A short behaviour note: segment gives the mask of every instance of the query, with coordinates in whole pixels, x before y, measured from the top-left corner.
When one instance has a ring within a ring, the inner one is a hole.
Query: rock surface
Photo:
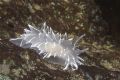
[[[61,1],[57,0],[53,1],[47,0],[0,0],[0,69],[3,71],[0,71],[0,76],[5,76],[5,75],[9,77],[13,80],[15,79],[18,80],[119,80],[120,78],[120,47],[115,45],[109,37],[112,37],[109,35],[107,35],[108,31],[108,24],[102,19],[101,12],[99,8],[95,3],[94,0],[63,0]],[[81,55],[85,61],[85,65],[78,67],[80,68],[76,71],[63,71],[59,65],[53,65],[42,59],[40,57],[35,51],[18,47],[9,42],[9,39],[18,36],[18,35],[23,33],[23,28],[27,28],[27,24],[30,24],[35,25],[39,27],[41,23],[46,21],[48,25],[52,27],[55,30],[62,33],[67,32],[70,36],[74,36],[76,35],[78,36],[85,33],[87,35],[80,43],[81,47],[80,48],[88,47],[90,49],[86,52]]]

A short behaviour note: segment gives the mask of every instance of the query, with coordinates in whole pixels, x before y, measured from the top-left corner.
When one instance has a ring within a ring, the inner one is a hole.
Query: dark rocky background
[[[120,28],[119,25],[120,27],[120,4],[119,6],[120,2],[119,0],[112,1],[114,0],[95,0],[96,3],[100,8],[102,12],[102,16],[107,23],[108,23],[109,27],[109,35],[112,35],[113,39],[115,39],[119,44],[120,42],[120,36],[119,38],[120,34],[120,30],[119,32]]]
[[[9,80],[120,80],[120,44],[119,46],[120,40],[120,33],[119,29],[120,21],[120,1],[118,0],[0,0],[0,80],[4,80],[2,79]],[[81,66],[79,66],[79,69],[75,71],[63,71],[60,65],[53,65],[42,59],[40,57],[34,50],[20,48],[9,42],[9,39],[17,36],[23,33],[23,28],[28,28],[26,24],[36,25],[39,29],[41,24],[41,23],[45,22],[46,21],[48,25],[58,32],[62,33],[67,32],[70,36],[74,37],[75,36],[79,36],[85,33],[87,35],[81,40],[80,44],[80,48],[83,48],[88,47],[89,49],[87,52],[82,54],[81,56],[85,61],[85,65]]]

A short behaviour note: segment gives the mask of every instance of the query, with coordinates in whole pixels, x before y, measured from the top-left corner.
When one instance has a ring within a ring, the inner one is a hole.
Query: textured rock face
[[[22,28],[20,27],[28,23],[33,23],[37,24],[45,21],[47,22],[57,30],[63,32],[67,31],[68,32],[72,32],[77,34],[81,34],[84,32],[88,34],[93,36],[100,35],[105,35],[102,33],[106,33],[107,29],[107,27],[106,23],[100,16],[101,13],[99,9],[95,4],[93,0],[88,0],[70,1],[66,0],[60,1],[40,1],[36,0],[28,1],[21,1],[11,0],[8,2],[1,1],[1,11],[2,9],[1,15],[1,19],[2,19],[4,23],[6,23],[10,26],[11,26],[15,27],[17,24],[17,28]],[[15,30],[16,31],[19,29]]]
[[[23,79],[24,80],[57,80],[83,80],[88,79],[95,80],[111,80],[116,79],[114,80],[119,80],[120,70],[120,54],[119,47],[113,47],[113,45],[108,41],[106,41],[107,34],[109,33],[107,23],[103,20],[101,16],[101,12],[98,7],[94,2],[93,0],[63,0],[61,1],[57,0],[53,1],[47,0],[1,0],[0,3],[0,64],[10,66],[5,68],[11,71],[7,72],[0,72],[2,74],[6,75],[10,77],[14,80],[15,79],[19,80]],[[87,35],[80,43],[82,47],[79,48],[89,47],[87,48],[89,48],[88,52],[84,53],[82,56],[85,61],[86,65],[82,66],[80,66],[78,70],[73,72],[69,71],[63,71],[59,65],[53,65],[48,63],[40,58],[40,56],[35,53],[35,51],[28,50],[24,49],[22,49],[13,45],[9,42],[9,38],[14,37],[20,34],[21,33],[23,33],[23,29],[26,28],[27,24],[31,24],[33,23],[38,26],[42,24],[39,24],[43,22],[45,21],[54,29],[61,33],[66,32],[71,36],[78,35],[78,36],[84,33]],[[1,69],[4,67],[0,68]]]

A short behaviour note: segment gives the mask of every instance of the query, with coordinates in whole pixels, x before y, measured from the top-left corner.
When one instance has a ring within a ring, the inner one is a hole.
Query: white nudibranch
[[[78,65],[82,65],[84,60],[80,57],[79,58],[79,54],[80,54],[86,51],[87,49],[87,48],[82,50],[78,49],[76,45],[82,37],[86,36],[84,35],[80,36],[74,43],[71,39],[69,39],[66,33],[64,34],[59,33],[55,33],[50,27],[45,24],[47,23],[43,23],[42,28],[40,29],[38,29],[30,25],[28,25],[29,27],[29,29],[24,29],[25,33],[21,35],[19,35],[21,36],[17,38],[13,38],[9,40],[14,44],[23,48],[27,48],[34,49],[37,53],[43,57],[43,59],[46,59],[52,63],[59,64],[63,66],[64,66],[64,67],[63,71],[64,70],[71,68],[72,70],[76,70],[78,69]]]

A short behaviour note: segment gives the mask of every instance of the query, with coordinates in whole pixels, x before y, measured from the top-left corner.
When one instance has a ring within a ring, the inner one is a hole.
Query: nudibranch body
[[[46,25],[46,24],[45,22],[42,26],[42,28],[40,30],[30,25],[28,25],[29,27],[29,29],[24,29],[25,33],[21,35],[19,35],[21,36],[17,38],[13,38],[9,40],[14,44],[23,48],[28,48],[36,50],[37,53],[43,57],[43,59],[46,59],[54,63],[60,64],[64,66],[65,66],[63,70],[65,70],[69,68],[73,69],[71,70],[76,70],[78,69],[78,65],[82,65],[84,60],[80,57],[79,58],[79,54],[80,54],[86,51],[88,49],[85,49],[81,50],[76,47],[77,42],[84,36],[86,35],[84,35],[80,36],[73,44],[73,41],[71,39],[70,40],[65,32],[65,34],[55,33],[51,28]]]

